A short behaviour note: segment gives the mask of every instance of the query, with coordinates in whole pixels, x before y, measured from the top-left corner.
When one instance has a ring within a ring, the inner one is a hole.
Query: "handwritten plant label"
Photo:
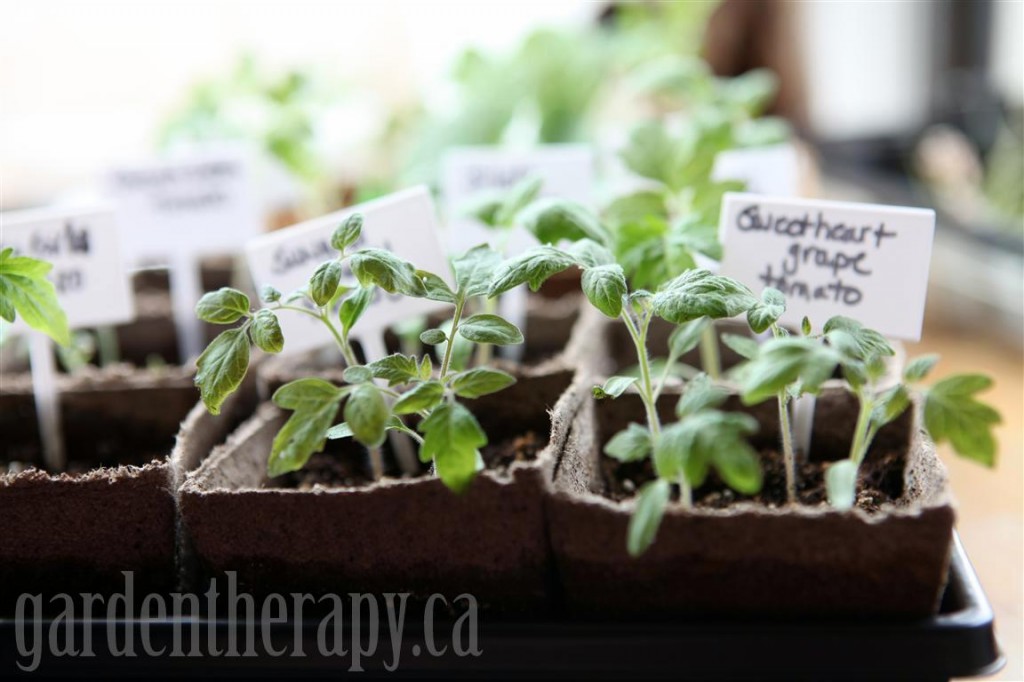
[[[799,161],[795,146],[791,142],[767,146],[726,150],[719,153],[716,157],[712,177],[716,181],[736,180],[743,181],[746,185],[745,192],[774,196],[795,197],[799,195]]]
[[[252,188],[251,165],[241,152],[231,149],[120,167],[110,172],[107,178],[107,191],[117,210],[127,255],[136,262],[159,262],[180,261],[183,255],[188,257],[235,252],[240,243],[258,234],[261,229],[260,217]]]
[[[48,276],[56,287],[58,298],[72,328],[88,327],[120,323],[133,319],[135,313],[129,274],[125,269],[119,241],[120,236],[114,215],[110,210],[96,209],[92,210],[42,210],[4,213],[1,217],[0,248],[13,247],[16,253],[48,261],[54,265]],[[28,328],[19,317],[14,324],[18,332]]]
[[[465,215],[466,208],[488,192],[508,189],[527,176],[538,176],[543,182],[541,194],[588,204],[592,201],[595,181],[593,152],[585,145],[564,144],[539,146],[523,150],[511,150],[488,147],[466,147],[454,149],[447,153],[442,161],[441,184],[444,212],[448,226],[447,244],[452,253],[461,253],[481,243],[489,243],[497,249],[498,234]],[[505,245],[505,256],[513,256],[535,245],[536,241],[528,231],[517,228]]]
[[[805,314],[818,326],[833,315],[848,315],[888,336],[913,341],[920,340],[935,220],[933,210],[841,202],[789,199],[741,193],[726,193],[723,203],[720,231],[725,251],[720,270],[758,291],[769,285],[785,293],[789,305],[781,322],[798,327]]]
[[[271,285],[287,295],[307,284],[310,273],[321,263],[337,256],[337,252],[330,247],[330,238],[335,228],[352,213],[361,213],[364,218],[361,240],[351,249],[372,247],[386,249],[421,269],[440,274],[452,285],[449,262],[440,244],[436,208],[426,186],[418,186],[261,236],[248,242],[245,250],[253,281],[258,289],[265,285]],[[371,336],[379,337],[387,327],[410,318],[449,308],[448,304],[429,300],[408,298],[378,290],[375,298],[353,330],[353,337],[370,340]],[[302,314],[286,312],[279,317],[285,341],[285,353],[295,353],[333,344],[331,333],[317,320]],[[351,271],[347,271],[342,281],[354,281]]]

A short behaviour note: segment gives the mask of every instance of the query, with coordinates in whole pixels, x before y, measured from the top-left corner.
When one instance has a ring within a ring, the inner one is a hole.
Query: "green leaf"
[[[367,366],[373,373],[374,377],[388,380],[390,386],[407,383],[420,378],[418,365],[415,357],[396,353],[368,364]]]
[[[342,252],[347,248],[359,240],[363,224],[363,215],[356,213],[350,216],[336,228],[331,237],[331,245],[333,249]]]
[[[308,290],[309,295],[317,306],[325,306],[333,299],[339,287],[343,270],[342,264],[337,260],[323,262],[316,270],[309,281]]]
[[[687,383],[677,404],[676,413],[681,419],[710,407],[716,407],[722,404],[728,396],[728,391],[723,387],[714,385],[707,374],[701,373],[696,376]]]
[[[193,382],[200,388],[201,398],[211,414],[219,414],[221,405],[226,398],[238,388],[247,372],[250,353],[249,340],[244,326],[223,332],[215,338],[197,359],[197,372]]]
[[[654,313],[671,323],[680,324],[706,316],[713,319],[732,317],[744,312],[757,303],[757,299],[753,295],[744,285],[730,278],[711,274],[708,270],[697,269],[689,271],[667,283],[653,298]]]
[[[615,260],[613,254],[605,247],[590,239],[583,239],[569,246],[568,253],[573,256],[581,267],[588,268],[615,264]]]
[[[284,344],[283,334],[277,317],[271,310],[261,309],[254,315],[250,329],[250,335],[254,344],[263,351],[270,353],[279,353],[283,350]]]
[[[827,496],[830,504],[837,509],[844,510],[852,508],[856,501],[857,465],[853,461],[846,459],[831,464],[825,474]]]
[[[866,362],[877,356],[891,356],[896,353],[885,338],[879,332],[866,328],[860,323],[853,319],[841,316],[835,316],[827,321],[823,329],[824,334],[831,344],[844,354],[854,359]]]
[[[430,410],[437,406],[444,394],[444,387],[439,381],[426,381],[417,385],[402,395],[395,403],[393,407],[394,413],[400,415],[417,413],[423,410]]]
[[[976,461],[986,466],[994,466],[997,447],[992,428],[1002,420],[1000,414],[990,406],[977,400],[974,395],[989,388],[993,381],[987,376],[971,374],[951,376],[938,382],[925,392],[924,425],[930,436],[937,443],[950,442],[957,454]]]
[[[720,337],[723,344],[735,352],[742,357],[749,360],[757,356],[759,349],[759,345],[753,338],[746,336],[734,334],[724,334]]]
[[[443,330],[435,328],[427,330],[421,333],[419,337],[424,344],[435,345],[443,343],[447,341],[447,336]]]
[[[654,440],[653,456],[657,475],[663,478],[676,481],[683,477],[694,487],[700,485],[706,476],[709,459],[709,453],[702,451],[697,440],[700,434],[695,430],[692,420],[683,420],[664,427]]]
[[[460,370],[464,368],[468,365],[473,353],[474,344],[463,336],[456,334],[453,339],[451,333],[452,321],[453,320],[449,319],[439,327],[450,340],[453,345],[449,369]],[[434,349],[438,361],[442,361],[447,351],[448,342],[444,342],[435,346]]]
[[[548,278],[575,265],[575,259],[569,254],[550,246],[541,246],[529,250],[518,256],[504,262],[497,268],[487,293],[488,297],[494,297],[527,282],[533,291],[537,291]]]
[[[590,210],[577,203],[559,199],[538,201],[525,218],[525,225],[542,244],[557,244],[564,240],[574,242],[584,238],[589,238],[600,244],[608,244],[611,239],[607,230]]]
[[[676,327],[668,339],[670,356],[673,360],[681,357],[698,346],[705,329],[711,323],[709,319],[701,317]]]
[[[911,398],[905,386],[897,385],[884,392],[875,403],[872,414],[872,421],[879,428],[897,419],[911,405]]]
[[[937,354],[931,354],[917,357],[909,363],[904,370],[904,380],[910,383],[921,381],[926,377],[938,362],[940,358]]]
[[[757,430],[757,421],[748,415],[705,409],[698,412],[689,414],[680,421],[666,427],[658,437],[654,451],[655,466],[659,476],[674,480],[682,476],[695,488],[702,484],[710,466],[714,466],[727,485],[744,494],[752,494],[761,488],[760,466],[756,454],[744,438]]]
[[[471,412],[459,403],[443,403],[431,412],[429,416],[420,423],[419,429],[425,436],[420,452],[422,460],[434,462],[438,475],[447,487],[456,492],[462,492],[469,486],[479,469],[480,459],[478,448],[487,444],[486,435]]]
[[[196,314],[199,319],[214,324],[231,324],[249,314],[250,302],[248,296],[239,290],[227,287],[223,287],[215,291],[204,294],[196,305]]]
[[[435,274],[421,270],[416,270],[416,275],[422,286],[423,292],[415,295],[428,299],[452,304],[456,303],[456,295],[442,278]]]
[[[609,456],[621,462],[639,461],[647,457],[652,452],[652,442],[651,435],[648,429],[636,423],[630,423],[627,428],[614,435],[604,446],[604,453]]]
[[[647,190],[617,198],[603,210],[605,219],[614,226],[620,226],[626,224],[640,221],[652,216],[665,220],[669,217],[665,202],[665,195],[661,192]]]
[[[746,373],[742,382],[742,399],[745,404],[754,404],[775,396],[789,385],[800,379],[804,391],[814,393],[833,374],[839,359],[837,354],[814,339],[806,337],[786,337],[768,340],[762,345],[756,358],[745,365]]]
[[[761,333],[769,329],[782,315],[786,309],[785,297],[779,290],[769,287],[762,292],[761,300],[747,311],[748,324],[754,332]]]
[[[680,151],[676,142],[669,138],[662,124],[650,123],[638,127],[632,132],[628,146],[622,151],[621,156],[627,167],[638,175],[655,180],[675,189],[675,169],[679,162]]]
[[[616,398],[620,396],[632,385],[638,381],[638,377],[614,376],[606,380],[603,386],[595,386],[592,390],[593,396],[598,399],[612,398]]]
[[[413,265],[382,249],[368,248],[354,252],[350,259],[350,266],[358,281],[364,286],[375,285],[389,293],[398,293],[409,296],[423,297],[427,292]]]
[[[362,286],[354,290],[348,297],[343,300],[339,310],[339,320],[346,335],[354,326],[358,320],[363,314],[372,300],[374,289],[372,285],[370,286]]]
[[[521,331],[516,326],[497,315],[489,314],[476,314],[466,319],[459,324],[458,331],[464,338],[477,343],[484,343],[496,345],[509,345],[522,343],[524,339]]]
[[[343,422],[334,426],[332,426],[327,432],[325,437],[329,440],[334,440],[353,437],[353,434],[351,429],[347,423]]]
[[[630,519],[627,538],[627,548],[631,556],[636,557],[641,555],[648,549],[655,539],[670,498],[671,487],[668,481],[662,479],[658,479],[644,485],[637,496],[636,507]]]
[[[486,244],[474,247],[453,260],[452,264],[458,289],[466,297],[474,297],[486,294],[495,271],[501,263],[501,255]]]
[[[801,331],[804,336],[810,336],[812,332],[812,326],[809,317],[804,316],[801,322]]]
[[[72,340],[66,316],[59,303],[54,285],[46,277],[52,268],[51,263],[24,256],[15,256],[12,248],[7,247],[0,254],[0,317],[9,322],[14,322],[16,313],[20,315],[30,327],[46,334],[59,344],[65,346],[70,345]]]
[[[264,285],[260,291],[260,299],[266,303],[274,303],[279,301],[282,297],[282,293],[274,287],[270,285]]]
[[[494,215],[494,222],[499,225],[512,225],[520,211],[532,202],[539,194],[543,184],[542,178],[535,176],[528,176],[521,179],[507,191]]]
[[[582,288],[590,303],[605,315],[612,318],[618,317],[622,310],[623,300],[627,293],[627,285],[622,268],[617,264],[590,267],[584,270],[582,278]]]
[[[473,399],[485,395],[497,392],[515,383],[516,379],[511,375],[503,371],[489,368],[477,368],[455,374],[451,379],[451,388],[461,397]]]
[[[727,445],[715,449],[712,461],[715,468],[722,480],[731,488],[743,494],[752,495],[760,491],[763,485],[763,474],[760,462],[755,451],[744,441],[737,438],[729,441]]]
[[[386,426],[390,415],[390,411],[379,388],[371,383],[364,383],[358,385],[350,394],[345,404],[344,411],[345,421],[352,431],[355,439],[368,447],[378,447],[383,443],[386,436]]]
[[[429,355],[423,355],[420,362],[419,369],[419,378],[425,381],[430,379],[433,373],[433,368],[431,359]]]
[[[346,367],[343,373],[343,379],[350,384],[355,384],[369,382],[374,378],[374,373],[369,367],[360,365],[353,365],[355,366]]]
[[[308,460],[311,455],[322,450],[326,441],[328,432],[337,413],[340,401],[346,392],[325,381],[318,379],[299,379],[283,386],[274,393],[273,401],[282,408],[294,410],[288,420],[275,437],[268,462],[268,475],[272,477],[300,469]]]

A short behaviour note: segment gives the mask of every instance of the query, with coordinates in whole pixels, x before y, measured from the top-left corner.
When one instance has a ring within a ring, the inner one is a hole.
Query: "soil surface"
[[[761,492],[753,496],[743,495],[728,488],[712,469],[704,484],[693,493],[695,507],[722,509],[740,501],[750,501],[770,507],[780,507],[786,505],[785,471],[782,453],[774,450],[761,450],[760,454],[764,475],[764,484]],[[898,452],[874,453],[861,465],[859,474],[857,507],[869,512],[878,512],[883,505],[894,501],[902,495],[905,454]],[[640,462],[622,463],[609,457],[601,456],[602,475],[608,498],[618,501],[632,497],[638,488],[654,478],[653,464],[649,458]],[[798,481],[797,496],[800,504],[811,506],[828,504],[824,478],[828,462],[805,462],[798,465]]]
[[[155,460],[163,460],[163,455],[152,453],[137,455],[133,453],[129,456],[119,457],[106,457],[99,461],[74,460],[67,462],[65,469],[61,472],[50,471],[38,463],[39,459],[31,460],[0,460],[0,474],[17,474],[30,469],[35,468],[46,470],[51,474],[63,473],[73,476],[83,475],[100,468],[115,468],[121,466],[134,466],[141,467]]]

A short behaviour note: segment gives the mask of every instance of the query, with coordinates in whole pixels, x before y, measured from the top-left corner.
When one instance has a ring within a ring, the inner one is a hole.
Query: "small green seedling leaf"
[[[724,402],[728,395],[728,391],[723,387],[714,385],[707,374],[700,373],[688,382],[677,404],[676,415],[681,419],[706,409],[719,406]]]
[[[265,303],[275,303],[281,300],[283,294],[277,289],[270,285],[264,285],[260,291],[260,299]]]
[[[766,331],[777,322],[786,309],[785,296],[778,290],[770,287],[763,290],[760,300],[747,311],[748,324],[754,332],[759,333]]]
[[[501,263],[501,255],[484,243],[475,247],[453,260],[452,264],[458,289],[463,296],[468,297],[482,296],[486,294],[495,271]]]
[[[702,317],[677,326],[670,336],[668,341],[670,353],[670,357],[675,358],[681,357],[692,350],[697,347],[704,331],[711,322],[708,318]]]
[[[911,403],[911,398],[905,386],[897,385],[884,392],[876,401],[872,414],[872,419],[877,429],[894,421],[905,412]]]
[[[745,286],[733,279],[713,274],[703,269],[691,270],[672,280],[654,295],[653,304],[654,313],[673,324],[682,324],[705,316],[714,319],[733,317],[746,311],[758,302],[754,295]]]
[[[831,377],[840,358],[833,350],[808,337],[786,337],[768,340],[761,347],[756,357],[745,365],[745,375],[742,382],[742,399],[745,404],[754,404],[775,396],[799,379],[804,392],[816,393],[824,382]]]
[[[349,425],[355,439],[368,447],[379,447],[385,440],[387,423],[390,416],[390,411],[379,389],[371,383],[362,383],[355,388],[349,396],[345,404],[344,411],[345,422]]]
[[[279,353],[283,350],[284,344],[283,334],[277,317],[270,309],[260,309],[254,316],[249,330],[252,341],[256,346],[265,352],[274,354]]]
[[[974,395],[992,386],[992,380],[986,376],[974,374],[952,376],[938,382],[925,392],[924,411],[924,426],[935,443],[950,442],[957,454],[990,467],[994,466],[997,447],[992,428],[1002,421],[999,413],[988,405],[977,400]]]
[[[366,365],[373,373],[373,377],[387,380],[390,386],[407,383],[420,378],[420,369],[415,357],[396,353]]]
[[[450,364],[451,369],[459,370],[463,369],[468,365],[473,353],[474,347],[473,343],[460,334],[456,334],[453,339],[451,333],[452,321],[450,318],[439,327],[446,335],[450,341],[443,342],[435,346],[434,349],[438,361],[442,361],[447,351],[448,343],[453,343]]]
[[[456,295],[442,278],[435,274],[421,270],[416,270],[415,273],[422,286],[423,291],[419,296],[432,300],[454,304],[456,301]]]
[[[638,381],[638,377],[614,376],[606,380],[603,386],[597,386],[593,387],[592,392],[593,396],[598,399],[612,398],[616,398],[620,396],[631,386]]]
[[[464,320],[458,327],[458,331],[464,338],[477,343],[484,343],[496,345],[509,345],[522,343],[524,339],[521,331],[516,326],[497,315],[483,313],[474,315]]]
[[[669,482],[663,479],[657,479],[644,485],[637,496],[635,509],[629,523],[627,539],[627,549],[631,556],[641,556],[651,545],[655,539],[670,498],[671,488]]]
[[[369,286],[362,286],[357,288],[343,300],[339,310],[339,320],[346,334],[351,330],[367,308],[373,297],[373,285]]]
[[[368,248],[355,252],[350,259],[350,266],[359,283],[364,286],[376,285],[388,293],[398,293],[409,296],[422,297],[426,291],[413,265],[382,249]]]
[[[240,327],[223,332],[215,338],[197,359],[197,372],[193,382],[200,388],[201,399],[212,414],[219,414],[223,401],[238,388],[244,378],[248,368],[250,353],[249,339],[245,327]]]
[[[249,314],[250,302],[248,296],[239,290],[227,287],[223,287],[215,291],[204,294],[196,305],[195,311],[198,318],[203,321],[215,324],[231,324]]]
[[[846,459],[831,464],[826,472],[826,490],[830,505],[841,510],[847,510],[852,508],[856,501],[857,466],[853,461]]]
[[[424,344],[435,345],[443,343],[447,341],[447,335],[443,330],[435,328],[427,330],[421,333],[419,337]]]
[[[909,383],[912,383],[920,381],[927,377],[939,360],[939,356],[934,354],[930,354],[916,358],[908,363],[904,371],[904,380]]]
[[[496,268],[495,273],[487,293],[488,297],[495,297],[526,282],[532,291],[537,291],[548,278],[575,265],[576,261],[572,255],[550,246],[541,246],[532,249],[504,262]]]
[[[596,242],[590,239],[583,239],[572,244],[568,249],[568,253],[574,257],[580,267],[589,268],[593,268],[615,264],[615,260],[614,256],[607,248]]]
[[[420,423],[419,429],[425,436],[420,450],[421,460],[434,462],[438,476],[447,487],[456,492],[466,491],[482,464],[478,449],[487,443],[486,435],[471,412],[459,403],[443,403],[431,412],[429,416]]]
[[[331,260],[323,263],[318,267],[310,279],[308,287],[308,294],[317,306],[325,306],[333,299],[338,290],[343,272],[342,264],[337,260]]]
[[[358,365],[346,367],[343,373],[343,379],[350,384],[357,384],[371,381],[374,377],[373,370],[366,366]]]
[[[25,256],[15,256],[12,248],[8,247],[0,251],[0,317],[9,322],[14,322],[17,313],[32,328],[45,333],[62,346],[70,345],[72,340],[66,316],[59,303],[54,285],[46,277],[52,268],[50,263]]]
[[[503,371],[489,368],[477,368],[455,374],[451,380],[451,388],[459,397],[473,399],[499,391],[517,382],[513,376]]]
[[[333,249],[341,252],[358,241],[360,237],[363,224],[363,216],[357,213],[350,216],[337,227],[333,233],[331,239],[331,245]]]
[[[542,244],[557,244],[564,240],[575,242],[587,238],[601,244],[607,244],[610,238],[607,230],[596,216],[586,208],[576,203],[558,199],[538,201],[529,212],[524,221],[526,226]]]
[[[617,318],[621,312],[624,298],[627,294],[627,285],[622,267],[617,264],[592,266],[584,270],[582,277],[582,290],[592,305],[608,317]]]
[[[630,423],[627,428],[614,435],[604,446],[604,453],[609,456],[619,461],[624,462],[640,461],[649,456],[652,450],[652,441],[649,429],[635,423]]]
[[[812,332],[812,325],[808,316],[803,316],[801,323],[801,333],[805,336],[810,336]]]
[[[439,381],[425,381],[406,392],[394,403],[393,412],[400,415],[417,413],[426,410],[431,410],[439,404],[444,394],[444,387]]]
[[[519,212],[536,199],[539,194],[544,181],[538,176],[528,176],[521,179],[508,190],[494,214],[494,224],[510,226],[514,223]]]
[[[754,339],[747,336],[732,334],[724,334],[720,337],[723,344],[745,359],[750,360],[755,358],[759,351],[759,345]]]
[[[886,339],[878,332],[867,328],[857,321],[847,317],[837,316],[829,319],[823,327],[823,331],[829,342],[845,355],[859,361],[867,362],[879,356],[891,356],[896,353]]]
[[[292,414],[274,438],[268,463],[268,475],[272,477],[300,469],[308,460],[311,455],[322,450],[332,423],[337,414],[339,404],[346,392],[330,383],[319,379],[310,378],[297,380],[283,386],[274,393],[273,401],[282,408],[293,410]]]

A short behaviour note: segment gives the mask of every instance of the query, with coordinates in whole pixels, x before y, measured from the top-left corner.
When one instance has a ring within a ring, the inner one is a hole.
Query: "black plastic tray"
[[[305,657],[146,657],[136,643],[137,658],[114,657],[106,648],[107,627],[112,625],[121,635],[130,626],[138,638],[140,621],[106,621],[76,622],[77,643],[91,629],[95,658],[43,656],[33,675],[118,676],[173,676],[236,675],[246,677],[346,676],[441,677],[536,678],[540,675],[616,679],[666,678],[683,679],[877,680],[938,680],[995,673],[1004,663],[993,634],[993,613],[958,538],[954,536],[950,578],[938,615],[916,622],[778,622],[722,620],[644,623],[558,620],[498,622],[482,614],[479,623],[479,657],[457,657],[449,644],[447,655],[437,657],[422,655],[423,631],[421,619],[407,616],[399,668],[387,673],[383,664],[393,660],[386,622],[382,616],[378,654],[361,660],[362,673],[351,671],[352,659],[322,657],[317,654],[317,621],[302,625]],[[20,673],[16,662],[28,660],[19,656],[13,619],[0,619],[0,677]],[[203,642],[214,641],[224,650],[228,628],[226,621],[184,621],[199,628]],[[168,621],[149,621],[150,643],[171,651],[174,624]],[[289,624],[271,632],[274,647],[293,644],[295,630]],[[451,632],[440,621],[434,631]]]

